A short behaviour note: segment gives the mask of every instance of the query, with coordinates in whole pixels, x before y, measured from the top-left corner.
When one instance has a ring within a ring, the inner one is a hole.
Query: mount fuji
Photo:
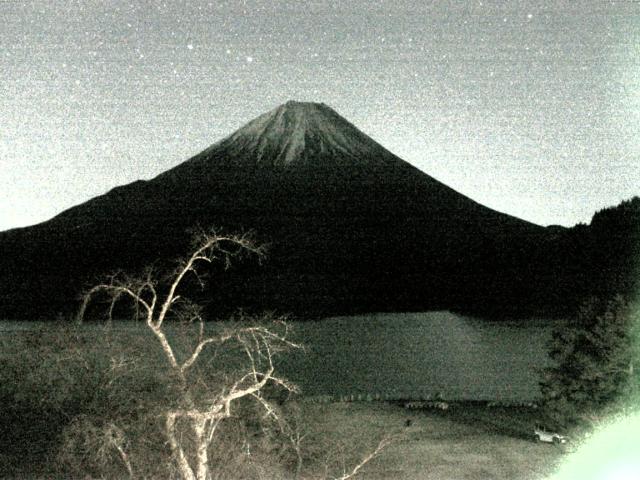
[[[544,259],[559,232],[489,209],[450,188],[394,155],[324,104],[288,102],[260,116],[192,158],[150,180],[121,186],[68,210],[39,225],[0,233],[0,245],[4,254],[0,262],[0,315],[6,318],[47,317],[72,310],[80,290],[102,274],[119,269],[135,272],[147,265],[181,256],[189,246],[189,229],[212,226],[227,232],[252,230],[270,247],[267,262],[259,267],[247,261],[222,277],[216,276],[204,299],[215,312],[236,308],[269,309],[309,316],[374,311],[411,311],[443,308],[519,315],[546,308],[556,293],[548,284],[555,273]]]

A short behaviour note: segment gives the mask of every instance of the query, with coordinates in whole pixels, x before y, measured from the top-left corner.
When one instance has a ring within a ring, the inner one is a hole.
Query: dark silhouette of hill
[[[566,231],[555,248],[561,253],[558,257],[558,270],[555,275],[559,284],[566,290],[565,296],[579,300],[592,296],[608,300],[618,293],[630,298],[640,293],[640,197],[636,196],[613,207],[606,208],[595,213],[589,225],[580,224]]]
[[[119,269],[135,271],[155,261],[159,265],[186,252],[190,228],[214,226],[225,231],[255,230],[259,239],[270,244],[269,259],[262,267],[246,261],[223,278],[213,274],[210,288],[203,297],[217,314],[232,308],[271,309],[308,316],[369,311],[410,311],[446,308],[468,312],[514,315],[560,311],[568,294],[579,295],[570,283],[577,279],[588,286],[585,264],[597,246],[577,229],[545,228],[484,207],[399,159],[324,104],[289,102],[257,118],[194,157],[151,180],[132,182],[70,209],[43,224],[1,233],[0,316],[14,318],[39,316],[47,318],[73,310],[78,293],[101,274]],[[584,241],[591,245],[588,251],[580,245]]]

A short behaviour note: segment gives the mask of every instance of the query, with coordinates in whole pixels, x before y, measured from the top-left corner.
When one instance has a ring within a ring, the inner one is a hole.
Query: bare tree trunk
[[[194,430],[196,434],[197,447],[196,448],[197,476],[197,480],[210,480],[210,474],[208,460],[208,450],[209,442],[205,431],[206,427],[206,420],[202,419],[194,419]]]
[[[173,455],[177,464],[178,469],[183,480],[197,480],[182,448],[176,437],[175,427],[176,419],[176,414],[172,412],[167,414],[165,429],[166,427],[166,432]]]
[[[150,327],[153,332],[158,339],[165,354],[172,368],[180,372],[180,369],[177,360],[169,343],[164,333],[160,329],[150,325]]]

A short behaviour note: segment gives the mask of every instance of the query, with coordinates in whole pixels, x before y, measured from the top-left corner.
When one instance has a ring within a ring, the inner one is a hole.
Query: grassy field
[[[307,406],[310,415],[321,420],[318,426],[332,439],[335,445],[374,445],[377,437],[383,432],[396,432],[396,439],[380,456],[365,467],[360,478],[374,480],[392,479],[415,480],[472,480],[543,479],[553,473],[566,455],[565,449],[548,444],[536,444],[530,439],[505,433],[504,425],[526,423],[531,413],[515,408],[486,411],[488,407],[463,405],[446,412],[406,410],[396,404],[374,403],[345,403]]]
[[[547,444],[537,444],[520,434],[512,435],[504,425],[527,423],[530,414],[519,409],[486,412],[487,406],[463,406],[446,413],[431,411],[407,410],[400,405],[383,402],[366,402],[319,404],[304,402],[301,411],[310,430],[308,451],[314,452],[303,470],[303,478],[321,478],[325,470],[336,477],[341,473],[343,464],[349,470],[367,452],[372,450],[383,436],[392,435],[394,440],[379,456],[364,467],[358,478],[373,480],[471,480],[544,479],[554,472],[567,454],[563,448]],[[40,478],[25,462],[19,465],[3,464],[0,456],[0,478]],[[31,458],[32,466],[46,458],[46,452],[34,452],[41,454]],[[38,470],[47,477],[46,467]]]

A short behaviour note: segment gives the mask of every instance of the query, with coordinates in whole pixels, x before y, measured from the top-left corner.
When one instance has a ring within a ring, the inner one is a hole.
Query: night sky
[[[163,2],[0,0],[0,230],[36,223],[118,185],[155,176],[194,155],[258,115],[290,99],[326,103],[388,149],[449,186],[489,207],[544,225],[588,222],[595,211],[640,193],[640,3],[633,1],[488,1],[276,1],[272,0]]]

